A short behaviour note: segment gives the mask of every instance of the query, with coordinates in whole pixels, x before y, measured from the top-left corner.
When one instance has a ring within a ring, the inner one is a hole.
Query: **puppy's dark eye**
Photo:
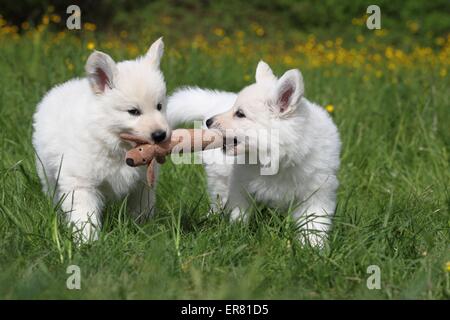
[[[245,118],[246,116],[240,109],[235,112],[235,116],[239,118]]]
[[[161,111],[160,110],[162,109],[162,105],[163,104],[159,103],[157,105],[157,110]]]
[[[131,115],[136,116],[140,116],[141,114],[140,110],[136,108],[132,108],[134,109],[130,109],[126,111]]]

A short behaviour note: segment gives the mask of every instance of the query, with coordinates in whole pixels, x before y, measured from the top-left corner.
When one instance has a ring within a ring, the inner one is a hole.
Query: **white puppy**
[[[120,198],[129,194],[128,203],[135,218],[147,218],[151,214],[154,204],[154,191],[147,188],[145,181],[145,168],[134,168],[127,166],[124,160],[125,152],[133,146],[119,139],[120,133],[131,133],[160,142],[170,137],[171,133],[165,114],[166,104],[166,88],[164,78],[159,68],[164,46],[161,38],[152,44],[146,55],[135,60],[116,63],[106,54],[95,50],[89,57],[85,67],[87,78],[73,79],[50,90],[38,105],[34,118],[33,144],[37,155],[37,169],[45,192],[54,197],[55,202],[61,201],[61,209],[66,215],[70,224],[76,228],[77,239],[84,241],[96,239],[101,222],[102,208],[107,200]]]
[[[203,151],[203,160],[208,178],[208,185],[213,209],[217,209],[217,204],[225,204],[231,212],[231,220],[244,218],[253,198],[274,207],[286,209],[294,204],[295,208],[293,215],[297,222],[306,232],[307,238],[312,245],[322,245],[336,207],[336,193],[338,186],[337,172],[339,167],[340,141],[338,131],[331,118],[325,110],[304,98],[304,85],[301,73],[297,70],[289,70],[278,80],[268,65],[261,61],[256,69],[256,83],[245,88],[238,94],[192,88],[186,88],[176,91],[169,99],[167,114],[172,126],[192,120],[206,120],[207,127],[222,130],[227,136],[234,132],[234,147],[227,147],[227,154],[236,153],[247,157],[247,164],[225,164],[222,150]],[[249,165],[248,160],[251,146],[260,153],[255,163]],[[275,171],[263,171],[272,165]]]

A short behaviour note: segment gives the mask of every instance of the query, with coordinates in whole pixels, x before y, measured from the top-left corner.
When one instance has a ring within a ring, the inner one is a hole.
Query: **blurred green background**
[[[346,40],[353,39],[359,33],[365,34],[370,32],[358,19],[364,16],[366,9],[373,2],[361,0],[348,1],[332,0],[315,1],[309,0],[274,0],[270,1],[256,0],[241,1],[235,0],[167,0],[147,1],[143,0],[127,1],[123,0],[71,1],[31,0],[17,1],[7,0],[2,2],[0,12],[8,23],[19,25],[26,20],[37,26],[48,9],[64,17],[68,5],[73,3],[82,7],[82,21],[96,23],[98,31],[114,33],[125,28],[130,35],[140,36],[139,30],[150,28],[155,32],[171,31],[166,37],[191,37],[196,34],[203,33],[207,35],[212,27],[221,27],[227,35],[237,30],[251,31],[253,24],[263,25],[265,38],[282,34],[284,38],[293,40],[303,35],[313,33],[319,38],[342,37]],[[390,31],[385,40],[392,43],[403,42],[410,45],[413,39],[427,45],[434,45],[433,39],[437,36],[444,36],[450,31],[450,2],[446,0],[422,1],[402,1],[380,0],[375,3],[382,9],[382,28]],[[54,25],[55,29],[64,29],[64,22]],[[361,28],[352,28],[352,20]]]

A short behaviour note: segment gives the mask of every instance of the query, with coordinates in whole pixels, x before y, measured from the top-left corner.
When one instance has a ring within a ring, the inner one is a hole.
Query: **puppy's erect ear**
[[[161,37],[153,43],[147,52],[145,56],[145,59],[151,63],[151,65],[155,67],[155,68],[159,68],[160,63],[164,50],[164,45],[163,41]]]
[[[303,78],[299,70],[293,69],[286,72],[277,82],[273,96],[273,102],[276,107],[280,113],[284,113],[287,111],[295,109],[296,106],[300,100],[304,93],[304,87]]]
[[[115,63],[112,58],[108,55],[102,52],[98,51],[94,51],[89,57],[86,63],[85,68],[86,73],[90,84],[93,90],[96,94],[100,94],[104,92],[106,88],[112,89],[114,86],[114,79],[117,74],[117,68]]]
[[[273,73],[269,65],[263,61],[262,60],[258,63],[257,67],[255,77],[257,83],[258,83],[269,80],[276,80],[276,78]]]

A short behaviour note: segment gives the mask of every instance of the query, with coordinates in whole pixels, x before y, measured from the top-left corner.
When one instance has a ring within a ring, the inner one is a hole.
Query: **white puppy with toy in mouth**
[[[167,115],[172,126],[189,121],[203,120],[208,128],[220,130],[226,136],[234,135],[235,144],[226,153],[248,154],[249,146],[261,153],[272,155],[270,162],[276,161],[276,171],[272,174],[263,174],[261,170],[268,166],[267,160],[259,155],[256,163],[229,164],[220,150],[203,151],[203,158],[208,179],[208,187],[211,199],[212,209],[223,204],[230,210],[232,220],[245,219],[247,210],[251,204],[251,198],[281,209],[286,209],[292,205],[296,206],[292,216],[305,231],[306,237],[300,237],[315,246],[322,246],[331,225],[331,220],[336,208],[336,194],[338,186],[337,172],[340,164],[340,140],[337,128],[329,114],[321,107],[304,98],[304,82],[300,71],[295,69],[287,71],[278,79],[267,64],[261,60],[256,68],[256,83],[247,86],[237,94],[189,87],[180,89],[169,98]],[[261,144],[247,141],[266,141],[277,132],[277,144],[263,143],[265,150],[261,150]]]
[[[164,47],[161,37],[153,43],[145,55],[134,60],[115,63],[111,57],[97,50],[90,55],[85,65],[86,78],[70,80],[51,89],[38,105],[34,118],[33,144],[35,149],[37,170],[45,192],[54,197],[55,204],[61,201],[61,208],[74,230],[77,239],[83,242],[97,239],[101,221],[102,209],[106,201],[123,197],[129,195],[128,201],[131,214],[138,219],[146,218],[151,215],[154,205],[154,191],[147,187],[145,168],[136,169],[128,166],[124,160],[125,152],[134,146],[120,139],[120,134],[127,133],[142,137],[157,143],[170,138],[171,132],[165,113],[166,105],[166,85],[159,67]]]

